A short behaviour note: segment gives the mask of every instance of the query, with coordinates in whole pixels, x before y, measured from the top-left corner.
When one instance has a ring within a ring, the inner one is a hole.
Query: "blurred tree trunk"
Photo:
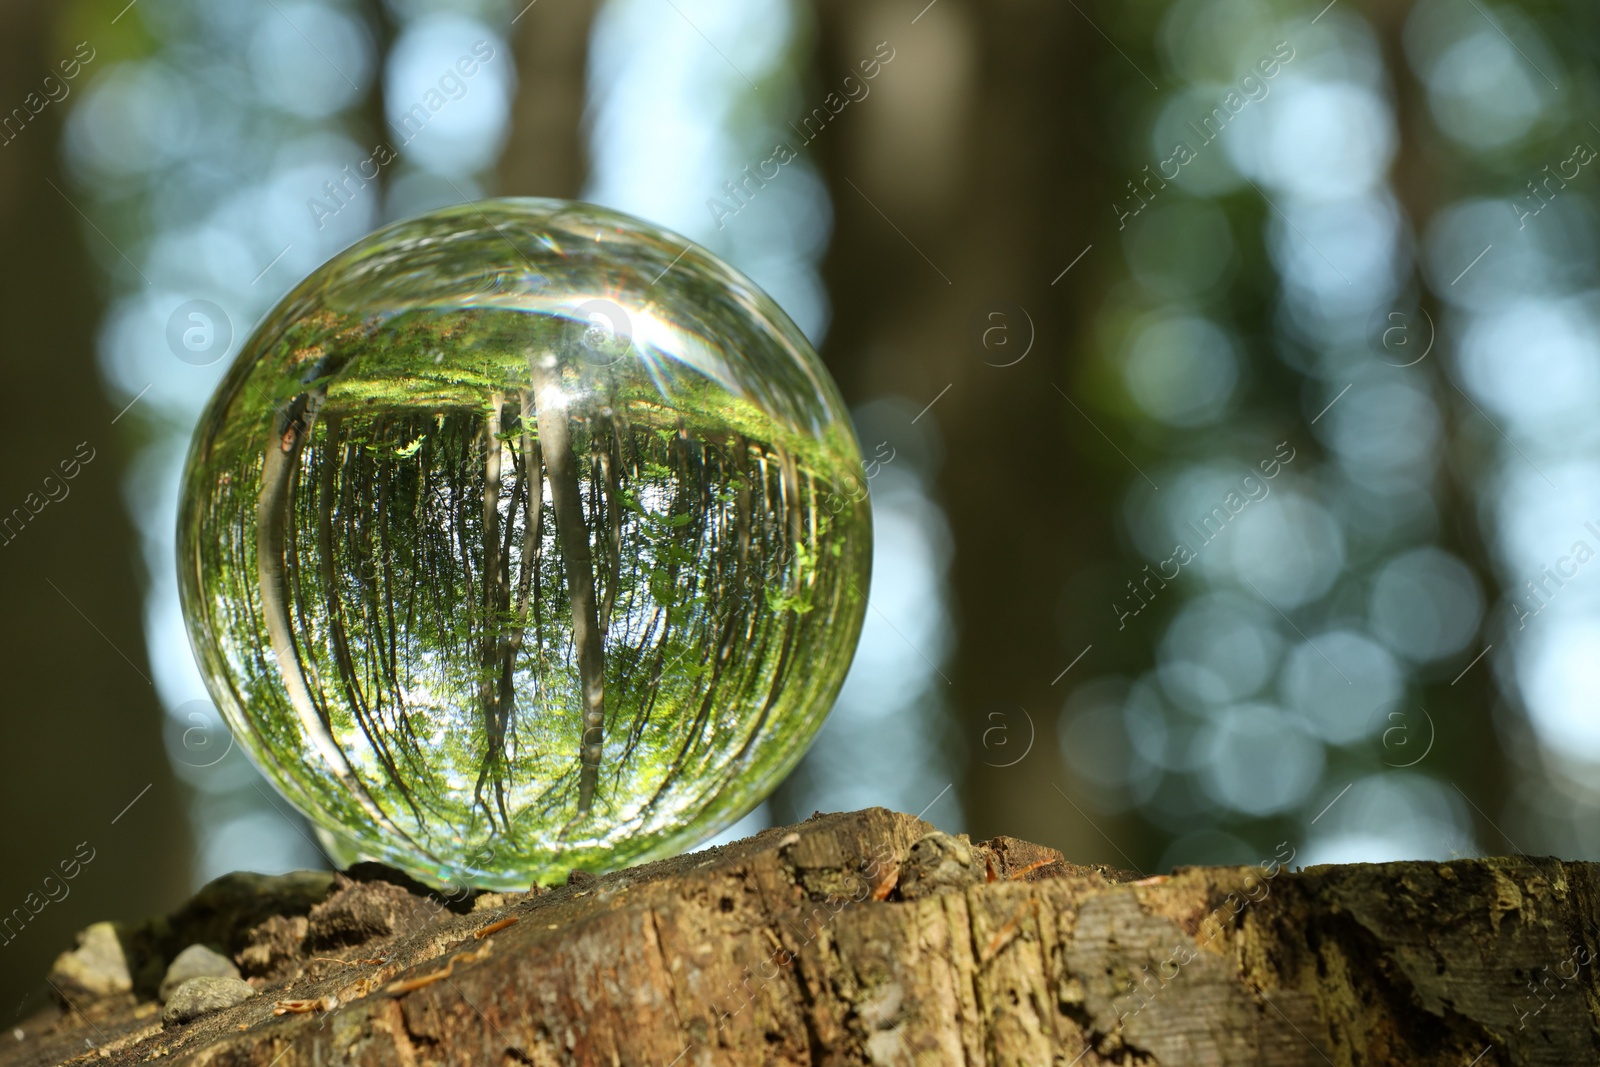
[[[1099,244],[1061,276],[1110,219],[1104,109],[1083,105],[1097,95],[1093,72],[1108,46],[1072,6],[1037,0],[941,0],[921,12],[887,0],[817,0],[820,29],[814,104],[886,41],[894,51],[864,100],[853,104],[812,145],[834,201],[835,234],[824,269],[834,315],[822,355],[852,403],[895,392],[919,405],[937,400],[925,416],[943,432],[947,456],[937,488],[954,533],[953,588],[961,630],[950,679],[971,760],[963,798],[975,835],[1007,829],[1082,856],[1103,854],[1106,842],[1052,790],[1054,721],[1068,686],[1051,683],[1111,617],[1102,604],[1072,605],[1073,623],[1057,627],[1059,598],[1075,568],[1111,552],[1109,515],[1122,480],[1097,482],[1090,471],[1116,468],[1075,461],[1081,450],[1109,448],[1055,388],[1074,393],[1074,357],[1098,293],[1096,265],[1119,250]],[[1007,715],[1016,744],[994,763],[1021,752],[1026,729],[1019,706],[1038,730],[1034,756],[1008,768],[983,767],[980,742],[995,710]]]
[[[387,60],[396,35],[396,27],[385,0],[358,0],[357,9],[372,38],[374,57],[374,74],[359,113],[373,136],[369,150],[380,144],[392,145],[397,138],[388,120],[385,93]],[[390,167],[380,167],[375,175],[366,181],[373,186],[371,191],[372,203],[377,205],[378,217],[382,218],[390,176]]]
[[[138,542],[124,507],[120,442],[134,419],[112,423],[124,401],[112,402],[100,390],[94,338],[101,311],[87,254],[90,249],[121,260],[67,198],[78,199],[56,160],[62,121],[97,67],[110,62],[103,37],[88,41],[96,56],[70,85],[72,97],[45,104],[44,79],[72,57],[78,41],[57,35],[57,6],[0,0],[0,112],[14,121],[0,139],[0,307],[4,336],[0,388],[9,399],[3,461],[0,465],[0,518],[31,517],[0,535],[0,644],[7,658],[5,735],[0,747],[0,808],[28,824],[5,835],[5,862],[0,865],[0,914],[13,921],[0,936],[0,1026],[38,1004],[22,999],[64,940],[91,915],[134,917],[171,904],[189,890],[189,845],[183,804],[162,744],[163,714],[152,685],[143,634]],[[94,858],[60,896],[59,863],[72,860],[80,841]],[[18,130],[12,108],[30,117]],[[189,370],[173,358],[172,374]],[[111,234],[131,256],[138,251]],[[26,919],[19,932],[14,908]]]
[[[1383,0],[1368,9],[1394,89],[1393,101],[1398,134],[1390,178],[1411,232],[1423,235],[1435,214],[1463,192],[1461,162],[1434,122],[1427,89],[1412,73],[1402,40],[1407,18],[1415,6],[1413,0]],[[1467,783],[1476,815],[1478,841],[1508,840],[1485,812],[1501,812],[1512,789],[1513,765],[1501,744],[1482,744],[1482,738],[1504,738],[1503,728],[1495,722],[1496,683],[1486,661],[1474,667],[1484,672],[1465,685],[1444,677],[1427,679],[1418,703],[1453,723],[1452,729],[1439,732],[1434,756],[1454,780]],[[1452,517],[1441,524],[1440,541],[1471,564],[1490,605],[1501,599],[1501,580],[1479,524],[1472,520],[1480,506],[1474,482],[1482,480],[1460,456],[1477,450],[1458,446],[1457,461],[1446,465],[1435,488],[1440,515]],[[1446,336],[1439,336],[1429,359],[1413,369],[1438,400],[1446,441],[1470,441],[1482,417],[1450,383]],[[1447,336],[1451,311],[1421,282],[1419,269],[1418,290],[1430,329]],[[1406,320],[1406,326],[1422,336],[1422,323]]]
[[[577,198],[589,167],[582,129],[590,28],[600,0],[536,0],[524,7],[525,0],[514,0],[519,13],[512,27],[518,86],[512,106],[512,130],[498,169],[498,195]]]

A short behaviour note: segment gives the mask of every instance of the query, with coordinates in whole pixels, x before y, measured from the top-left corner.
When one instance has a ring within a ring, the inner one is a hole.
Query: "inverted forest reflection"
[[[367,317],[322,310],[297,318],[201,426],[183,519],[197,557],[186,573],[202,660],[253,757],[318,825],[339,857],[377,856],[434,879],[520,887],[549,869],[614,867],[693,842],[749,810],[792,767],[835,698],[865,610],[868,514],[848,429],[813,436],[706,375],[636,352],[633,340],[584,318],[493,308],[432,306]]]

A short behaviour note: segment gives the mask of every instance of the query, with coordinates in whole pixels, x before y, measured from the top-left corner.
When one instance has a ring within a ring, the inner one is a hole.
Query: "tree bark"
[[[1593,1063],[1600,1054],[1600,989],[1594,964],[1600,865],[1527,857],[1320,867],[1186,868],[1155,878],[1068,863],[1055,851],[1005,837],[972,846],[908,815],[872,809],[818,817],[727,846],[593,878],[576,871],[564,886],[529,894],[431,895],[396,872],[366,864],[344,874],[228,875],[170,917],[120,931],[136,991],[45,1012],[0,1045],[0,1065],[83,1060],[261,1065],[466,1063],[599,1064],[1365,1064],[1516,1065]],[[151,995],[166,962],[187,944],[204,941],[232,953],[261,995],[186,1025],[163,1028]],[[274,1015],[289,1000],[310,1010]]]

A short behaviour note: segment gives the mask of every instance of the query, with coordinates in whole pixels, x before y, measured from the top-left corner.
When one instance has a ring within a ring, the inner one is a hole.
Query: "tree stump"
[[[231,875],[209,885],[173,916],[115,930],[126,967],[98,990],[82,959],[60,962],[52,976],[61,1003],[0,1038],[0,1064],[173,1062],[239,1065],[488,1063],[646,1065],[772,1064],[1571,1065],[1600,1063],[1600,985],[1595,981],[1597,865],[1522,857],[1291,869],[1288,852],[1255,868],[1186,868],[1155,878],[1068,862],[1056,851],[1006,837],[974,845],[904,814],[875,809],[817,817],[722,847],[524,894],[463,893],[447,899],[389,869],[363,864],[343,874]],[[188,1023],[164,1023],[156,992],[170,960],[196,942],[231,956],[257,995]]]

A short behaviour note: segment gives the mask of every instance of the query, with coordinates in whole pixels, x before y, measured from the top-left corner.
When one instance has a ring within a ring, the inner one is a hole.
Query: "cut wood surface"
[[[232,875],[211,884],[171,917],[116,929],[125,969],[107,968],[89,939],[51,974],[61,1003],[0,1039],[0,1064],[168,1062],[289,1067],[304,1064],[926,1064],[1579,1065],[1600,1064],[1600,985],[1596,981],[1597,865],[1524,857],[1294,869],[1288,848],[1257,867],[1189,868],[1154,877],[1068,862],[1056,851],[1005,837],[974,845],[906,815],[872,808],[773,829],[731,845],[528,893],[440,897],[392,870],[364,864],[344,874]],[[172,958],[197,942],[231,957],[256,994],[232,1007],[164,1027],[156,992]]]

